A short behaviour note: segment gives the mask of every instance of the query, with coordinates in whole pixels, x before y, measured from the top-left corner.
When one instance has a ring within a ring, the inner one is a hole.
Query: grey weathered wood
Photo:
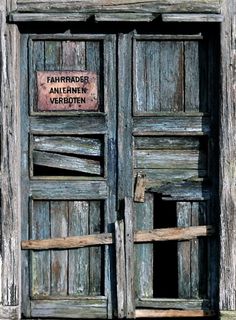
[[[183,168],[188,169],[198,169],[202,170],[206,169],[206,160],[200,151],[196,150],[195,151],[191,150],[183,150],[185,151],[173,150],[169,150],[138,150],[134,152],[134,168],[160,169],[164,169],[171,168],[179,169]]]
[[[189,13],[183,14],[178,14],[172,13],[173,14],[164,13],[166,14],[162,14],[162,21],[165,22],[192,22],[190,23],[197,22],[223,22],[224,18],[223,15],[219,14],[196,14],[192,13],[188,14]]]
[[[58,199],[67,200],[65,199],[72,200],[76,199],[78,200],[101,199],[105,199],[107,196],[107,186],[105,181],[76,181],[78,182],[72,181],[62,182],[58,183],[57,181],[53,181],[47,182],[47,188],[45,188],[45,181],[31,181],[30,187],[30,191],[34,199]]]
[[[145,193],[146,183],[145,174],[141,173],[143,172],[138,172],[136,178],[135,186],[134,199],[135,202],[144,202],[145,200]]]
[[[82,249],[76,250],[69,252],[69,262],[68,260],[69,268],[69,295],[89,295],[89,249],[87,248]],[[70,203],[69,214],[69,236],[76,236],[85,235],[89,233],[89,203],[85,201],[75,201]]]
[[[153,295],[153,277],[154,273],[153,266],[153,244],[136,244],[134,248],[135,268],[134,266],[135,278],[135,298],[151,298]],[[144,203],[136,203],[134,207],[135,217],[135,230],[151,230],[153,227],[154,204],[153,201],[154,199],[152,194],[146,194]]]
[[[82,22],[87,20],[90,16],[89,14],[71,13],[66,13],[68,14],[62,13],[47,13],[49,14],[41,13],[36,13],[38,14],[30,13],[11,13],[9,16],[9,20],[14,23],[21,22],[72,22]]]
[[[136,306],[140,308],[163,309],[176,309],[189,310],[187,309],[194,310],[199,310],[201,309],[208,310],[210,306],[210,301],[205,299],[183,299],[175,298],[171,299],[167,298],[141,298],[137,300],[136,301]]]
[[[146,178],[146,188],[148,189],[155,186],[164,184],[168,182],[170,183],[174,183],[184,181],[202,181],[206,176],[208,171],[204,170],[190,169],[191,170],[179,169],[146,169],[141,171],[145,172]],[[140,170],[136,169],[134,172],[135,177]]]
[[[0,319],[5,320],[13,320],[20,319],[20,314],[19,306],[2,306],[1,304],[0,309]]]
[[[184,182],[182,183],[165,183],[167,184],[153,186],[148,189],[151,192],[156,192],[160,193],[163,200],[170,200],[189,201],[194,200],[192,201],[205,200],[210,199],[211,193],[208,187],[203,184],[200,182]]]
[[[75,171],[82,172],[90,174],[101,175],[101,166],[100,161],[88,159],[83,159],[81,158],[64,155],[51,152],[34,151],[33,154],[33,163],[36,165],[44,166],[48,167]]]
[[[220,209],[220,245],[221,249],[220,256],[220,279],[219,306],[222,311],[227,310],[236,310],[236,298],[235,294],[236,288],[236,271],[235,267],[236,263],[236,218],[235,214],[236,206],[236,186],[234,182],[236,178],[236,173],[234,167],[236,135],[236,127],[234,126],[235,118],[234,112],[235,108],[235,75],[234,71],[235,67],[235,39],[236,35],[235,22],[235,0],[230,0],[222,2],[222,13],[226,18],[222,24],[221,33],[221,86],[222,94],[220,104],[220,121],[219,125],[220,131],[220,143],[219,147],[221,151],[219,167],[219,193],[220,197],[219,201]]]
[[[133,13],[103,13],[95,14],[95,21],[100,22],[112,22],[116,21],[123,22],[151,22],[158,16],[151,13],[137,13],[131,12]]]
[[[185,241],[178,244],[178,298],[191,298],[191,245],[190,241]],[[191,202],[177,202],[177,223],[178,227],[189,227],[191,224]]]
[[[185,102],[185,110],[189,112],[194,111],[201,111],[199,110],[200,104],[200,91],[199,87],[200,85],[200,78],[199,71],[200,73],[199,62],[199,42],[194,41],[186,41],[184,44],[184,55],[185,59],[184,63],[185,67],[185,86],[184,90],[185,96],[184,94]]]
[[[209,119],[206,117],[177,116],[175,117],[171,116],[169,117],[162,117],[148,118],[142,117],[134,118],[134,127],[133,131],[135,136],[138,135],[143,136],[152,135],[150,136],[167,135],[189,135],[193,136],[200,135],[206,135],[210,132],[209,123]]]
[[[68,288],[67,289],[68,277],[68,267],[67,263],[68,259],[68,252],[64,250],[57,251],[53,250],[51,252],[51,295],[55,295],[66,296]],[[68,235],[68,203],[65,201],[50,201],[51,237],[64,237]]]
[[[176,150],[195,150],[200,148],[200,141],[199,137],[135,137],[134,142],[135,148],[139,149],[150,150],[163,150],[167,149]]]
[[[129,319],[133,319],[135,312],[135,307],[134,284],[134,230],[134,226],[132,222],[134,220],[133,203],[133,199],[125,196],[124,203],[125,208],[124,210],[125,230],[124,228],[125,252],[125,260],[126,282],[126,318]]]
[[[216,0],[210,0],[206,2],[205,0],[197,1],[195,0],[190,2],[185,0],[179,1],[168,0],[163,3],[163,1],[145,0],[142,1],[138,0],[120,0],[116,1],[104,0],[95,1],[93,0],[85,1],[81,1],[75,0],[70,2],[63,0],[59,1],[55,4],[52,0],[33,0],[29,1],[25,0],[17,0],[18,10],[21,12],[46,12],[50,11],[57,12],[73,12],[78,9],[81,12],[96,12],[100,11],[121,12],[192,12],[197,12],[218,13],[220,10],[220,1]]]
[[[201,40],[203,39],[203,35],[201,33],[198,33],[194,34],[135,34],[134,37],[135,39],[140,40],[174,40],[178,41],[185,40]]]
[[[50,252],[46,251],[36,252],[32,251],[31,254],[31,296],[34,297],[40,295],[49,296],[51,291],[51,287],[50,280],[51,280],[50,273],[51,269],[50,262]],[[31,216],[31,239],[45,239],[49,238],[51,233],[50,226],[50,212],[49,201],[33,201],[32,211]]]
[[[33,146],[34,150],[51,152],[66,153],[78,155],[93,156],[102,156],[102,149],[101,151],[102,144],[100,139],[92,138],[81,137],[55,136],[54,137],[50,136],[33,136]]]
[[[2,257],[1,270],[2,279],[0,283],[1,287],[2,303],[5,306],[17,306],[19,303],[19,289],[20,284],[19,263],[20,259],[19,242],[19,231],[21,207],[21,185],[20,142],[21,132],[20,127],[19,86],[20,81],[19,76],[20,67],[19,42],[19,32],[16,26],[7,24],[7,16],[9,12],[16,9],[16,1],[12,0],[8,1],[1,1],[0,6],[0,85],[1,98],[0,100],[1,118],[1,170],[2,174],[1,185],[2,194],[1,195],[1,226],[2,233],[1,240],[1,253]],[[19,320],[19,313],[15,318]]]
[[[105,118],[98,116],[99,117],[94,116],[92,122],[90,117],[84,116],[80,118],[76,117],[54,117],[52,116],[47,118],[43,117],[32,117],[30,120],[30,124],[31,132],[37,134],[58,134],[63,135],[70,134],[74,135],[83,134],[105,134],[107,126]],[[53,127],[52,125],[53,122]]]
[[[53,302],[50,300],[32,300],[31,305],[32,313],[32,317],[36,317],[63,318],[67,318],[74,319],[83,318],[106,319],[107,311],[107,300],[101,297],[96,298],[88,297],[90,298],[71,301],[69,300],[54,300]]]
[[[116,257],[116,275],[117,297],[117,312],[118,318],[124,318],[126,314],[126,280],[125,259],[125,250],[124,229],[124,222],[125,221],[121,220],[115,222],[115,235]]]
[[[183,90],[183,83],[184,77],[183,72],[184,72],[183,49],[183,43],[181,42],[165,41],[160,44],[160,64],[163,66],[160,70],[160,111],[166,111],[173,112],[184,111]]]
[[[104,271],[102,261],[103,263],[102,256],[102,248],[100,247],[89,248],[89,294],[94,296],[95,295],[102,295],[102,278]],[[103,227],[102,222],[102,212],[101,203],[98,201],[91,201],[89,204],[89,234],[95,234],[100,235]],[[98,272],[99,269],[102,272]]]

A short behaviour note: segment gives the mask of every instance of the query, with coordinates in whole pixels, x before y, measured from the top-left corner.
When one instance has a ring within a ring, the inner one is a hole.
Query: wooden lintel
[[[197,14],[192,13],[188,14],[162,14],[162,21],[165,22],[192,22],[190,23],[197,22],[223,22],[224,18],[223,15],[219,14]]]
[[[142,309],[138,309],[135,314],[136,318],[160,318],[165,317],[169,318],[178,317],[210,317],[215,316],[215,312],[214,311],[196,310],[158,310]]]
[[[22,249],[33,250],[63,249],[80,248],[89,246],[106,245],[114,244],[114,240],[111,233],[102,233],[104,234],[91,235],[68,237],[57,238],[38,240],[25,240],[21,242]],[[196,226],[198,227],[176,228],[168,228],[138,231],[134,233],[134,243],[140,243],[160,241],[167,241],[176,240],[174,241],[188,240],[199,237],[209,236],[214,233],[214,228],[211,226]]]
[[[81,13],[30,13],[14,13],[14,12],[9,15],[9,22],[17,23],[20,22],[72,22],[82,22],[86,21],[90,18],[91,14]]]
[[[101,13],[95,15],[95,21],[100,22],[109,22],[113,21],[120,22],[150,22],[156,19],[158,16],[157,14],[147,13]]]

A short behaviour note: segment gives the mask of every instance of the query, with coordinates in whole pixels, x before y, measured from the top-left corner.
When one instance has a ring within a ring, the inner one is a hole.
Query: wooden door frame
[[[19,9],[19,13],[15,15],[13,22],[22,21],[34,21],[38,19],[46,19],[60,21],[61,15],[57,14],[50,18],[48,15],[57,1],[48,1],[48,12],[42,13],[45,9],[45,2],[32,0],[28,6],[29,11],[28,15],[21,12],[28,3],[24,0],[20,1],[12,0],[5,0],[0,2],[0,56],[1,98],[0,102],[1,110],[1,136],[2,144],[1,167],[2,205],[2,255],[0,261],[0,319],[20,319],[20,286],[20,227],[21,198],[20,179],[21,173],[20,134],[19,71],[20,64],[19,49],[20,33],[16,24],[8,24],[9,13]],[[167,14],[172,12],[189,13],[204,13],[205,15],[197,15],[197,21],[209,21],[207,14],[222,13],[224,20],[221,25],[221,69],[220,136],[219,191],[220,207],[220,271],[219,304],[220,318],[225,320],[236,318],[236,213],[236,175],[235,164],[236,154],[235,95],[234,91],[236,62],[235,58],[236,20],[236,0],[225,0],[220,4],[219,0],[203,1],[191,0],[191,5],[181,6],[180,1],[174,5],[172,0],[163,5],[148,0],[142,1],[146,5],[140,5],[138,1],[132,1],[131,9],[127,10],[126,0],[118,1],[121,11],[136,11],[137,15],[143,12],[157,15],[163,13]],[[108,9],[109,14],[117,12],[117,7],[110,5],[108,0],[103,0],[103,7],[99,4],[92,8],[81,7],[81,1],[73,1],[73,7],[68,1],[60,2],[60,7],[68,8],[68,2],[73,10],[77,9],[77,16],[71,16],[71,22],[86,19],[81,13],[86,14],[87,10],[94,14]],[[126,13],[129,22],[130,15]],[[122,20],[126,16],[122,13]],[[146,19],[151,19],[149,15]]]

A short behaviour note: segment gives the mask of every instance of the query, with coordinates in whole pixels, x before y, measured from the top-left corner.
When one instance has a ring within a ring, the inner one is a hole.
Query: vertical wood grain
[[[62,296],[67,296],[67,279],[68,269],[67,271],[68,254],[66,250],[52,250],[51,253],[51,295]],[[58,237],[66,237],[68,234],[68,207],[66,201],[50,201],[51,227],[51,238]]]
[[[102,284],[101,282],[103,278],[103,274],[104,270],[102,270],[103,266],[102,261],[102,250],[101,246],[97,246],[89,249],[89,294],[92,295],[102,295]],[[102,232],[101,205],[102,204],[98,201],[91,201],[89,205],[89,234],[97,234]]]
[[[136,298],[149,298],[153,297],[153,278],[154,274],[153,265],[153,244],[135,244],[135,280],[135,290]],[[145,203],[136,203],[134,208],[135,220],[135,226],[136,230],[149,230],[153,229],[153,217],[154,213],[153,196],[152,194],[145,194]]]
[[[191,245],[190,241],[182,241],[178,243],[178,298],[191,298]],[[191,225],[191,202],[177,202],[177,227],[187,227]]]
[[[46,40],[45,43],[45,70],[61,70],[62,64],[62,46],[61,41],[54,41]]]
[[[160,97],[161,111],[173,111],[171,112],[183,111],[184,106],[183,91],[183,80],[184,76],[183,74],[184,70],[183,51],[183,42],[163,41],[160,45],[160,63],[161,67],[160,74]]]
[[[72,294],[80,296],[87,295],[89,294],[89,248],[82,248],[80,249],[74,249],[69,251],[69,294]],[[85,235],[89,234],[89,203],[85,201],[76,201],[70,202],[69,215],[69,236],[81,235]]]
[[[235,269],[236,261],[236,184],[236,166],[235,162],[236,156],[236,137],[235,114],[235,93],[233,73],[235,66],[235,38],[236,34],[235,25],[235,0],[224,0],[222,4],[222,14],[226,17],[221,28],[221,85],[222,93],[221,97],[220,122],[220,171],[219,191],[220,195],[220,238],[221,243],[220,266],[220,310],[236,310],[236,267]]]
[[[199,111],[199,103],[200,105],[199,96],[199,45],[197,41],[187,41],[184,43],[185,69],[185,111],[189,112],[194,111],[198,112]]]
[[[31,284],[32,284],[31,293],[33,297],[39,295],[46,296],[50,296],[50,251],[44,250],[46,251],[31,251],[31,271],[32,275]],[[31,239],[45,239],[50,238],[51,234],[50,229],[50,212],[49,201],[34,201],[33,204],[31,218]]]
[[[3,297],[2,302],[4,306],[15,306],[19,304],[20,267],[19,263],[20,259],[19,227],[20,223],[21,201],[21,186],[20,179],[21,175],[20,152],[20,138],[21,134],[20,132],[19,81],[20,56],[19,55],[19,32],[17,26],[7,24],[6,20],[9,12],[16,9],[16,1],[12,0],[8,1],[1,1],[0,6],[0,83],[1,97],[0,101],[1,117],[1,138],[2,142],[1,149],[1,164],[2,180],[1,184],[2,210],[1,216],[2,230],[2,290]]]

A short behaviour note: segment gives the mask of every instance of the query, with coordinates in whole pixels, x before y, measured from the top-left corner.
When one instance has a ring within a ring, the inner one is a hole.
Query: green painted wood
[[[68,260],[69,268],[69,280],[68,278],[69,286],[69,295],[85,296],[89,294],[89,248],[80,248],[82,249],[69,250],[69,262]],[[69,236],[73,236],[86,235],[89,233],[89,203],[86,201],[75,201],[69,203]]]
[[[134,135],[145,136],[161,136],[165,135],[170,136],[174,136],[178,135],[179,136],[188,135],[192,136],[199,135],[205,135],[209,134],[210,130],[209,124],[210,125],[208,117],[186,116],[180,116],[176,116],[162,117],[138,117],[134,118],[133,129]]]
[[[153,265],[153,244],[135,244],[135,252],[134,250],[135,258],[135,277],[134,281],[135,285],[135,297],[140,299],[143,298],[151,298],[153,295],[153,278],[154,274]],[[135,217],[135,230],[150,230],[154,228],[153,221],[154,210],[153,195],[151,194],[145,194],[145,203],[135,203],[134,209]]]
[[[86,159],[64,155],[59,154],[51,152],[33,151],[33,163],[36,165],[48,167],[61,169],[75,171],[82,172],[94,175],[101,175],[102,169],[101,171],[101,166],[100,161],[96,160]]]
[[[199,66],[199,46],[198,42],[187,42],[187,40],[184,44],[185,70],[185,111],[189,112],[194,111],[200,111],[200,92],[199,87],[200,83]]]
[[[69,136],[71,137],[65,136],[33,136],[33,149],[39,151],[55,152],[68,154],[88,156],[102,156],[102,144],[101,140],[97,138],[77,137]]]
[[[93,119],[91,122],[91,116],[73,117],[68,116],[66,117],[59,116],[53,117],[54,116],[46,117],[32,117],[30,120],[30,128],[32,133],[39,134],[52,134],[63,135],[94,134],[104,134],[107,128],[107,124],[104,117],[98,116],[93,115]],[[53,122],[53,127],[52,125]]]
[[[50,261],[50,251],[41,251],[37,252],[32,250],[31,255],[31,294],[33,298],[34,298],[40,295],[49,296],[51,291],[51,281],[50,268],[51,270]],[[33,201],[31,217],[30,219],[31,223],[31,234],[30,238],[34,240],[37,239],[45,239],[50,238],[51,234],[50,225],[50,208],[49,201]]]
[[[44,55],[45,66],[45,70],[51,71],[50,70],[54,71],[57,70],[61,70],[62,66],[62,45],[61,41],[53,41],[47,40],[49,41],[45,41],[44,47],[45,46],[44,52],[45,56]]]
[[[68,288],[67,286],[68,280],[68,264],[67,266],[68,258],[68,252],[65,250],[51,250],[51,267],[50,271],[51,275],[51,295],[62,296],[66,296]],[[65,201],[50,201],[50,210],[51,218],[50,216],[51,230],[51,238],[58,237],[64,237],[68,235],[68,203]]]
[[[184,111],[183,90],[183,81],[184,77],[183,72],[184,72],[183,49],[183,42],[171,42],[167,41],[165,42],[161,42],[160,47],[160,64],[162,67],[160,70],[160,107],[161,111],[166,111],[173,112]]]
[[[89,249],[89,294],[93,296],[102,295],[102,287],[103,289],[102,280],[104,275],[103,264],[103,250],[100,245]],[[103,225],[102,224],[102,210],[100,201],[91,201],[89,204],[89,234],[98,234],[102,232]],[[100,272],[97,271],[100,270]]]
[[[99,297],[94,299],[89,297],[90,298],[78,300],[53,300],[55,301],[47,300],[32,300],[31,305],[32,313],[32,317],[41,318],[39,317],[48,318],[66,318],[73,319],[84,318],[103,319],[107,319],[107,302],[105,298]]]
[[[134,152],[134,164],[135,168],[159,169],[163,168],[164,169],[170,168],[179,169],[183,168],[188,169],[198,169],[202,170],[206,169],[206,160],[204,156],[200,151],[196,150],[195,151],[191,150],[156,150],[158,151],[152,150],[138,150]]]
[[[178,255],[178,298],[191,298],[191,245],[190,241],[182,241],[177,244],[178,250],[177,257]],[[187,227],[191,225],[191,202],[177,202],[177,227]]]
[[[31,181],[30,186],[30,193],[34,199],[50,199],[54,200],[58,199],[67,200],[71,200],[78,199],[76,200],[104,199],[107,197],[108,193],[107,189],[107,185],[105,181],[67,181],[65,182],[61,180],[59,184],[57,181],[47,181],[47,187],[45,188],[45,181]]]

